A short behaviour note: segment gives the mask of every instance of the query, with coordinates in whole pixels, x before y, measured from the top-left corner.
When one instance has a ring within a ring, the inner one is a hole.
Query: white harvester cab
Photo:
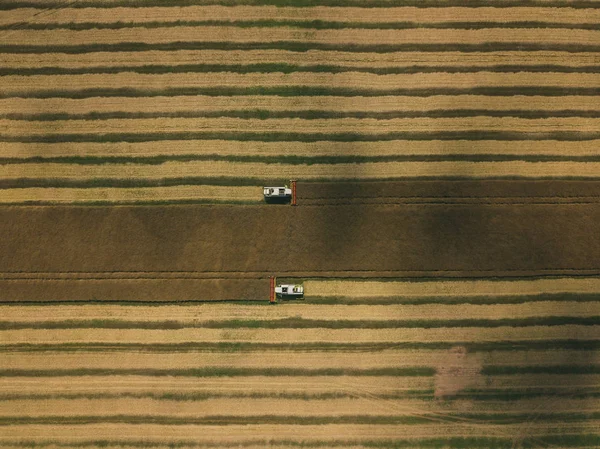
[[[285,186],[283,187],[264,187],[263,192],[265,199],[291,198],[292,194],[292,189]]]
[[[278,296],[283,297],[291,297],[298,298],[302,297],[304,292],[303,285],[299,284],[282,284],[275,287],[275,292]]]

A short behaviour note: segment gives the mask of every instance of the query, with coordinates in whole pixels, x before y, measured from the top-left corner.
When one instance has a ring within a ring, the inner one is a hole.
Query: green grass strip
[[[600,45],[573,43],[487,42],[475,44],[447,43],[443,44],[415,43],[391,44],[334,44],[315,42],[284,41],[246,42],[218,42],[184,41],[161,43],[132,42],[58,45],[54,44],[39,45],[35,44],[26,44],[16,45],[8,44],[0,45],[0,53],[21,54],[33,54],[56,53],[79,54],[98,52],[129,52],[152,51],[205,50],[222,50],[226,51],[239,50],[286,50],[296,52],[306,52],[312,50],[351,52],[387,53],[392,52],[442,52],[446,51],[467,52],[531,51],[557,51],[574,53],[585,52],[600,52]]]
[[[169,0],[168,6],[177,7],[204,5],[238,6],[242,5],[261,6],[271,5],[282,7],[311,7],[320,6],[376,8],[405,7],[409,6],[419,8],[442,7],[494,7],[498,8],[521,7],[574,8],[599,8],[598,3],[592,0],[450,0],[442,2],[438,0]],[[0,10],[10,10],[20,8],[38,8],[42,6],[49,9],[76,8],[108,8],[127,7],[131,8],[156,7],[165,7],[164,0],[123,0],[107,2],[90,0],[86,1],[65,3],[55,0],[41,3],[33,1],[21,0],[5,0],[0,5]]]
[[[310,351],[355,352],[359,353],[364,352],[372,353],[390,350],[404,350],[408,349],[423,350],[437,350],[450,349],[457,346],[465,347],[469,352],[546,350],[596,351],[600,349],[600,340],[586,340],[568,339],[566,340],[538,340],[483,342],[462,341],[450,342],[439,341],[425,342],[371,343],[261,343],[237,342],[214,342],[154,343],[147,344],[139,343],[20,343],[0,345],[0,352],[128,352],[133,351],[147,353],[184,353],[188,352],[229,353],[243,353],[274,351],[278,352],[283,351],[301,352]]]
[[[405,66],[389,67],[322,65],[302,65],[282,63],[258,63],[256,64],[197,64],[163,65],[107,66],[72,67],[59,67],[55,66],[16,68],[0,68],[0,76],[66,75],[95,74],[116,74],[126,72],[148,74],[229,72],[242,74],[255,73],[294,73],[298,72],[319,73],[339,73],[354,72],[371,73],[379,75],[429,73],[466,73],[487,72],[510,73],[532,72],[543,73],[547,72],[568,73],[600,73],[600,66],[596,65],[577,66],[559,65],[513,65],[435,66]]]
[[[600,132],[578,132],[562,131],[528,132],[473,130],[470,131],[392,132],[376,134],[369,134],[345,132],[341,133],[263,132],[158,132],[136,133],[107,133],[103,134],[89,133],[75,133],[36,135],[0,135],[0,142],[43,143],[90,142],[146,142],[170,140],[224,140],[274,142],[316,142],[321,141],[344,142],[368,142],[402,140],[424,141],[435,140],[466,140],[539,141],[544,140],[567,141],[586,141],[600,139]]]
[[[382,120],[402,118],[439,118],[443,117],[454,118],[483,116],[490,117],[510,117],[535,119],[555,117],[575,117],[600,118],[600,110],[578,110],[574,109],[552,110],[529,110],[460,109],[434,109],[423,111],[414,110],[408,111],[386,111],[382,112],[366,111],[301,110],[280,111],[256,109],[256,110],[192,111],[138,112],[113,111],[109,112],[74,113],[64,112],[20,113],[0,113],[0,119],[31,121],[84,120],[131,119],[174,118],[220,118],[224,117],[261,120],[287,118],[299,118],[307,120],[353,118],[363,119],[368,118]]]
[[[399,439],[355,440],[313,440],[305,441],[284,439],[280,440],[271,439],[267,440],[242,440],[227,442],[201,442],[189,440],[170,440],[169,442],[145,440],[92,440],[72,442],[61,440],[31,440],[21,439],[17,441],[9,441],[10,447],[35,448],[48,447],[81,448],[98,447],[149,448],[162,448],[166,447],[172,449],[197,448],[240,448],[261,446],[265,447],[286,446],[297,448],[359,447],[373,449],[515,449],[515,437],[448,437],[446,438]],[[541,447],[562,447],[585,448],[600,447],[600,435],[593,434],[552,435],[519,438],[518,447],[524,449],[537,449]]]
[[[95,88],[71,90],[44,89],[6,92],[0,92],[0,98],[59,98],[80,99],[96,97],[152,97],[163,96],[167,97],[182,96],[247,96],[264,95],[285,97],[306,96],[376,97],[385,96],[405,96],[424,97],[446,95],[527,96],[600,96],[600,87],[573,87],[527,86],[501,87],[494,86],[462,88],[399,88],[379,90],[361,88],[293,86],[270,87],[266,86],[256,86],[254,87],[209,87],[203,88],[169,87],[157,89],[133,88]]]
[[[341,16],[340,21],[306,20],[279,20],[275,19],[255,20],[188,20],[133,22],[88,22],[44,23],[22,22],[0,25],[0,31],[21,30],[50,30],[59,29],[76,30],[142,28],[151,29],[158,28],[224,26],[231,26],[241,28],[272,28],[289,27],[311,29],[389,29],[394,30],[417,29],[458,29],[467,30],[490,29],[533,29],[537,28],[560,29],[573,29],[596,30],[600,27],[595,23],[579,23],[532,21],[509,21],[505,22],[483,21],[473,21],[415,22],[405,21],[383,22],[368,22],[346,21]]]
[[[268,184],[277,185],[290,181],[269,178],[265,179],[222,177],[206,178],[208,177],[191,177],[189,178],[182,178],[146,179],[123,179],[99,178],[83,180],[66,180],[43,178],[38,179],[30,178],[24,178],[12,180],[6,179],[0,179],[0,189],[17,188],[42,187],[88,188],[105,187],[121,187],[125,188],[142,187],[160,187],[186,185],[206,185],[229,186],[252,186],[261,187]]]
[[[475,327],[486,328],[507,327],[550,326],[575,325],[591,326],[600,325],[600,316],[580,317],[557,316],[547,317],[510,318],[496,319],[467,319],[433,320],[424,319],[406,320],[320,320],[297,318],[288,318],[269,320],[245,320],[177,321],[173,320],[163,321],[135,321],[112,319],[45,321],[18,322],[10,321],[0,321],[0,330],[35,329],[77,329],[81,328],[110,329],[151,329],[170,330],[194,328],[229,329],[243,329],[247,328],[268,329],[312,329],[316,328],[337,329],[385,329],[418,328],[428,329],[439,328],[454,328]]]
[[[4,369],[0,370],[0,377],[41,377],[104,376],[118,375],[163,377],[168,376],[197,377],[201,378],[208,377],[270,376],[390,376],[413,377],[427,377],[435,375],[435,368],[417,367],[380,368],[366,369],[334,368],[309,369],[301,368],[248,368],[214,367],[183,369],[90,369],[84,368],[66,369],[34,370]]]

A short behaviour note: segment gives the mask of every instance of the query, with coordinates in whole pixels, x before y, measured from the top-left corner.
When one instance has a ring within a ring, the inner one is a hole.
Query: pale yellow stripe
[[[305,8],[266,6],[240,6],[230,7],[211,5],[207,6],[127,8],[110,9],[94,8],[67,8],[40,14],[40,9],[26,8],[4,11],[0,17],[0,23],[7,24],[25,21],[36,23],[74,23],[95,22],[109,23],[117,21],[142,23],[155,21],[202,20],[238,21],[243,20],[316,20],[342,22],[445,22],[453,21],[466,22],[488,21],[492,22],[531,21],[574,23],[589,23],[600,22],[600,11],[593,9],[579,9],[532,7],[504,8],[500,10],[493,7],[470,8],[462,7],[427,8],[406,7],[374,8],[344,7],[342,15],[339,8],[321,6]],[[36,0],[43,8],[45,0]]]
[[[312,296],[376,297],[389,296],[412,297],[447,296],[513,296],[568,293],[600,293],[600,278],[559,278],[551,279],[504,281],[477,280],[461,281],[446,281],[400,282],[392,281],[388,282],[366,281],[331,281],[309,280],[305,281],[306,293]]]
[[[8,179],[29,178],[82,179],[95,178],[120,179],[126,178],[143,179],[157,179],[175,177],[228,177],[262,179],[313,179],[317,178],[338,179],[371,179],[434,176],[449,176],[482,178],[515,176],[527,178],[548,177],[600,177],[600,162],[528,162],[518,161],[496,162],[396,162],[348,164],[328,164],[298,165],[204,161],[201,162],[169,162],[159,165],[112,164],[108,165],[78,165],[49,163],[33,164],[13,164],[0,166],[0,178]]]
[[[183,186],[138,188],[30,188],[3,190],[0,194],[0,203],[15,203],[36,201],[43,202],[69,203],[102,201],[115,202],[162,201],[191,200],[240,201],[262,201],[263,197],[261,187],[240,187],[201,185],[196,186],[190,185]]]
[[[382,156],[427,155],[485,155],[489,154],[510,155],[521,155],[594,156],[600,154],[600,140],[580,141],[493,141],[489,140],[475,141],[443,141],[439,140],[421,141],[406,141],[400,140],[372,142],[339,142],[331,141],[309,142],[268,142],[205,140],[191,140],[187,141],[162,141],[131,143],[126,142],[106,143],[85,142],[43,143],[1,142],[0,147],[1,157],[12,158],[90,156],[98,157],[123,156],[134,157],[168,155],[177,155],[268,156],[272,157],[291,156]]]
[[[0,63],[5,67],[30,67],[37,68],[47,66],[56,67],[100,67],[184,64],[234,64],[283,63],[305,66],[318,64],[365,67],[379,67],[442,66],[477,66],[483,69],[490,65],[523,65],[522,70],[527,70],[527,65],[548,64],[575,66],[600,64],[600,56],[596,53],[584,52],[542,51],[459,52],[455,51],[439,52],[397,52],[375,53],[312,50],[305,52],[298,52],[274,50],[191,50],[124,52],[95,52],[79,54],[49,53],[38,54],[0,53]]]
[[[239,87],[240,88],[262,86],[267,87],[300,86],[370,90],[374,91],[393,89],[429,89],[489,87],[522,87],[526,86],[541,87],[600,87],[600,73],[529,73],[525,72],[513,73],[482,72],[471,73],[430,73],[379,75],[359,72],[327,73],[314,73],[296,72],[288,74],[278,73],[256,73],[244,74],[225,72],[209,73],[143,74],[126,72],[115,74],[9,76],[0,77],[1,86],[0,91],[3,95],[26,95],[29,91],[50,90],[62,91],[93,88],[98,89],[128,88],[145,89],[163,89],[167,86],[173,88]]]

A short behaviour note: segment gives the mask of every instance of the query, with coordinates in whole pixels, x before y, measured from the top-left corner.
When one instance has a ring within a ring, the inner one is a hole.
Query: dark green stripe
[[[371,73],[380,75],[395,74],[438,73],[467,73],[486,72],[509,73],[531,72],[542,73],[548,72],[565,73],[600,73],[599,65],[574,66],[550,64],[542,65],[478,65],[466,66],[452,65],[430,66],[422,65],[387,67],[326,65],[328,64],[304,65],[281,63],[258,63],[256,64],[238,64],[234,65],[218,64],[143,65],[125,66],[109,66],[61,67],[55,66],[0,68],[0,76],[68,75],[91,74],[114,74],[128,72],[147,74],[228,72],[244,74],[251,73],[266,73],[281,72],[286,74],[299,72],[316,73],[339,73],[352,72]]]
[[[79,99],[95,97],[148,97],[165,96],[169,97],[178,96],[232,96],[267,95],[287,97],[300,96],[330,96],[353,97],[408,96],[423,97],[442,95],[450,95],[523,96],[600,96],[600,87],[562,87],[528,86],[500,87],[488,86],[465,88],[420,88],[412,89],[402,88],[378,90],[359,88],[349,88],[337,87],[327,88],[304,86],[285,86],[279,87],[257,86],[247,88],[243,87],[212,87],[200,88],[170,87],[158,89],[118,88],[96,88],[72,90],[43,89],[7,92],[0,92],[0,98],[62,98]]]
[[[0,377],[41,377],[105,376],[117,375],[122,376],[150,376],[157,377],[172,376],[195,377],[228,377],[251,376],[391,376],[414,377],[429,377],[435,374],[435,368],[414,366],[410,367],[362,369],[338,368],[323,368],[319,369],[297,368],[253,368],[213,367],[182,369],[152,369],[148,368],[134,369],[89,369],[85,368],[38,370],[4,369],[0,370]]]
[[[304,20],[278,20],[274,19],[238,21],[222,20],[188,20],[133,22],[88,22],[44,23],[22,22],[0,25],[0,30],[51,30],[58,29],[79,30],[102,29],[143,28],[149,29],[160,28],[214,26],[232,26],[241,28],[268,27],[290,27],[312,29],[394,29],[398,30],[409,29],[458,29],[467,30],[490,29],[533,29],[538,28],[599,30],[600,26],[596,23],[579,23],[532,21],[515,21],[507,22],[475,21],[413,22],[367,22],[345,21],[340,16],[340,21]]]
[[[289,318],[269,320],[178,321],[174,320],[160,321],[138,321],[111,319],[79,320],[15,322],[9,321],[0,321],[0,330],[31,329],[71,329],[86,328],[109,329],[186,329],[190,328],[233,329],[253,328],[274,329],[297,329],[316,328],[339,329],[372,329],[417,328],[429,329],[436,328],[459,328],[470,327],[493,328],[507,326],[513,327],[574,325],[591,326],[600,325],[600,316],[582,317],[556,316],[547,317],[510,318],[496,319],[468,319],[434,320],[421,319],[409,320],[317,320],[297,318]]]
[[[393,44],[334,44],[314,42],[283,41],[253,42],[249,43],[239,42],[216,42],[186,41],[162,43],[128,42],[123,42],[111,44],[85,44],[59,45],[50,43],[46,45],[29,44],[13,45],[0,45],[0,53],[21,54],[65,53],[72,54],[79,54],[95,52],[129,52],[152,51],[203,50],[262,50],[275,49],[302,52],[313,50],[351,52],[387,53],[392,52],[441,52],[445,51],[468,52],[527,51],[557,51],[577,53],[582,52],[600,52],[600,45],[593,44],[540,42],[536,43],[522,42],[486,42],[478,44],[467,44],[453,43],[441,44],[415,43]]]
[[[380,120],[403,118],[457,118],[482,116],[491,117],[509,117],[537,119],[555,117],[571,117],[600,118],[600,110],[580,110],[574,109],[552,110],[522,110],[508,109],[504,110],[486,109],[433,109],[422,111],[415,110],[405,111],[386,111],[382,112],[366,111],[305,110],[296,110],[282,111],[255,109],[256,110],[186,111],[142,112],[126,112],[120,111],[83,113],[55,112],[29,113],[0,113],[0,119],[32,121],[81,120],[136,119],[163,118],[220,118],[224,117],[248,119],[259,119],[300,118],[306,120],[352,118],[370,118]]]
[[[563,155],[536,155],[516,154],[512,155],[494,154],[443,154],[437,155],[403,155],[381,156],[243,156],[197,155],[174,155],[135,157],[90,156],[86,157],[60,157],[0,158],[0,165],[52,163],[59,164],[90,165],[125,164],[159,165],[170,162],[215,161],[274,164],[303,165],[325,164],[329,165],[359,163],[406,162],[446,162],[450,161],[465,162],[497,162],[516,161],[539,162],[600,162],[600,155],[571,156]],[[444,198],[440,196],[439,201],[444,202]],[[344,198],[348,201],[353,201],[352,198]]]
[[[217,352],[236,353],[240,352],[291,351],[325,351],[366,352],[371,353],[396,349],[407,349],[430,350],[449,349],[459,346],[464,347],[470,352],[504,351],[551,350],[558,349],[580,351],[596,351],[600,349],[600,340],[584,340],[568,339],[566,340],[542,340],[479,342],[466,341],[450,342],[439,341],[429,342],[366,343],[275,343],[219,342],[153,343],[149,344],[135,343],[23,343],[0,345],[0,352],[128,352],[132,351],[148,353]]]
[[[107,447],[162,448],[166,445],[173,449],[196,448],[239,448],[261,446],[265,447],[288,446],[295,448],[348,447],[359,447],[377,449],[413,449],[417,448],[430,449],[515,449],[515,439],[510,437],[503,438],[495,437],[449,437],[445,438],[356,440],[288,440],[256,440],[258,439],[226,442],[202,442],[187,440],[171,440],[167,443],[147,440],[94,440],[71,442],[63,440],[21,440],[8,442],[11,446],[29,448],[52,446],[70,448]],[[594,447],[600,447],[600,435],[584,434],[577,435],[543,435],[532,437],[523,437],[518,439],[518,447],[522,449],[538,449],[542,447],[584,447],[588,449]]]
[[[225,140],[275,142],[311,142],[326,141],[349,142],[361,141],[365,142],[403,140],[425,141],[432,140],[470,140],[537,141],[546,140],[569,141],[586,141],[600,139],[600,132],[572,132],[566,131],[526,132],[474,130],[470,131],[394,132],[378,134],[346,133],[308,133],[286,132],[170,132],[83,134],[59,134],[14,136],[0,135],[0,142],[45,143],[80,142],[143,142],[173,140]]]
[[[175,7],[202,5],[216,5],[231,6],[250,5],[254,6],[269,5],[284,7],[310,7],[321,6],[377,8],[402,7],[408,6],[420,8],[441,7],[494,7],[499,8],[522,7],[575,8],[596,8],[600,7],[598,3],[592,0],[555,0],[549,1],[535,0],[449,0],[442,2],[438,0],[169,0],[168,6]],[[164,0],[124,0],[107,2],[99,1],[84,1],[80,2],[72,1],[66,4],[60,1],[34,2],[23,0],[4,0],[0,5],[0,10],[10,10],[20,8],[38,8],[42,6],[49,9],[76,8],[84,8],[149,7],[165,7]]]

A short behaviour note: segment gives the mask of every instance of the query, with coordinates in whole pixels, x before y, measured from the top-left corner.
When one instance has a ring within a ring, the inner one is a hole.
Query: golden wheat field
[[[600,448],[600,100],[600,0],[2,0],[0,12],[0,447],[20,449],[175,449],[228,448],[475,449]],[[264,203],[261,186],[286,184],[298,179],[297,207]],[[269,277],[305,285],[305,299],[269,304]]]

